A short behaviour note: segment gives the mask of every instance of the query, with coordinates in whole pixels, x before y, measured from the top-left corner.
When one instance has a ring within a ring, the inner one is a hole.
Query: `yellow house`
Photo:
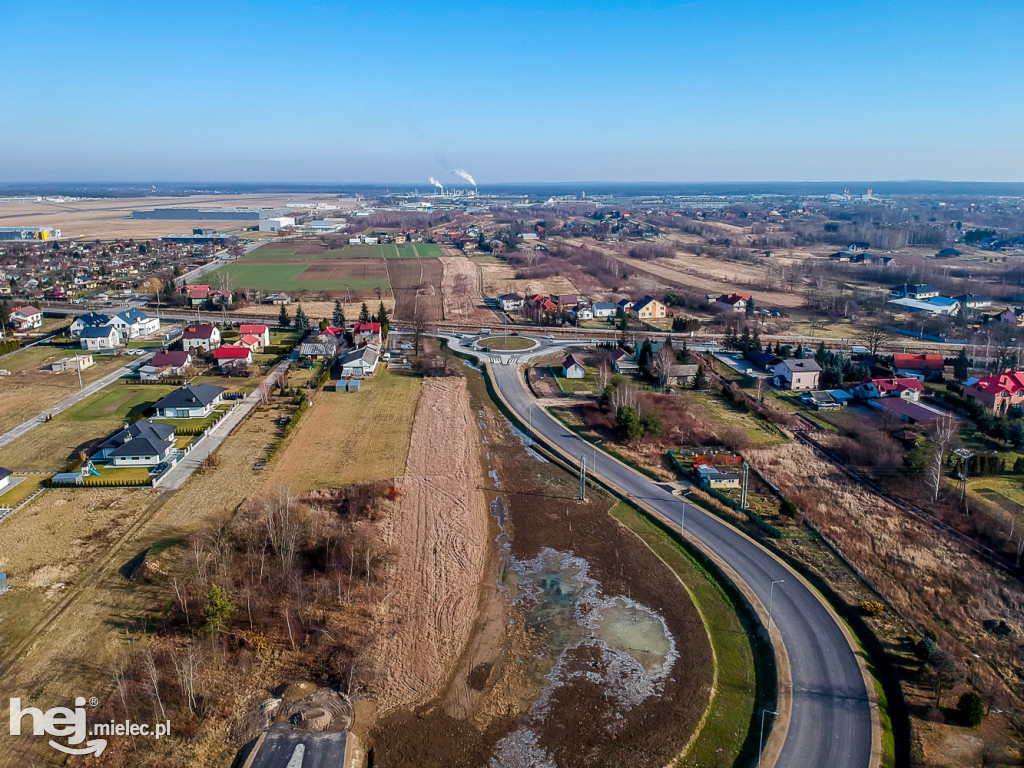
[[[638,319],[653,319],[666,317],[666,305],[649,296],[646,296],[633,306],[632,311]]]

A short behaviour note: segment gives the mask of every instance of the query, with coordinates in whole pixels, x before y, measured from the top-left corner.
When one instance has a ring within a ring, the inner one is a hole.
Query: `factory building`
[[[61,237],[61,230],[50,227],[0,227],[0,240],[13,241],[33,241],[57,239]]]
[[[164,208],[148,210],[132,210],[131,219],[190,220],[239,221],[258,221],[262,219],[289,215],[290,209],[286,208],[229,207],[215,207],[211,208]]]
[[[285,217],[262,218],[259,221],[258,230],[262,232],[279,232],[286,228],[295,226],[295,219],[291,217]]]

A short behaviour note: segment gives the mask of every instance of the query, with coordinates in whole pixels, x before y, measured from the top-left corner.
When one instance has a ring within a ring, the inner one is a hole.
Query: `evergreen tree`
[[[359,315],[359,322],[364,324],[370,322],[370,313],[367,306],[365,302],[362,303]]]
[[[802,344],[803,343],[799,343],[796,349],[795,354],[795,359],[802,359],[804,356],[804,348]]]
[[[332,317],[332,325],[336,327],[343,327],[346,321],[343,308],[340,300],[335,299]]]
[[[300,304],[296,310],[295,319],[295,328],[300,331],[304,332],[309,330],[310,326],[310,321]]]
[[[291,319],[285,305],[281,305],[278,319],[278,323],[281,327],[285,328],[289,327],[291,323]]]
[[[747,302],[745,309],[745,314],[749,317],[753,316],[756,312],[755,302],[752,296]]]
[[[691,354],[685,339],[684,338],[681,348],[676,353],[677,360],[681,364],[686,364],[690,362]]]
[[[731,349],[738,349],[738,339],[735,328],[734,326],[730,326],[727,330],[725,335],[724,344],[725,347]]]
[[[821,341],[815,353],[814,359],[816,363],[823,368],[827,365],[829,353],[825,346],[824,341]]]
[[[385,308],[382,301],[381,301],[377,312],[374,318],[374,322],[378,322],[384,325],[389,323],[389,319]]]
[[[749,352],[752,348],[753,344],[749,329],[749,327],[745,325],[742,333],[739,338],[737,345],[742,352],[745,353]]]
[[[962,382],[968,378],[970,362],[965,348],[962,348],[953,363],[954,375],[957,381]]]
[[[752,340],[752,346],[754,350],[761,351],[762,349],[762,343],[760,339],[759,331],[755,331]]]
[[[646,339],[641,346],[637,360],[638,366],[645,373],[653,360],[653,348],[650,339]]]
[[[699,365],[694,378],[693,386],[695,391],[703,391],[707,384],[707,377],[703,365]]]

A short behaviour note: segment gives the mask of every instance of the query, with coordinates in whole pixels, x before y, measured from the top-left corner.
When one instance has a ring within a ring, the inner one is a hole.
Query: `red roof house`
[[[220,367],[239,364],[241,362],[252,363],[252,350],[242,346],[224,345],[214,350],[213,356]]]
[[[989,411],[997,415],[1005,414],[1010,407],[1024,403],[1024,371],[1007,369],[1004,373],[987,376],[969,385],[965,385],[963,390],[964,396],[979,403]]]
[[[933,354],[923,354],[895,353],[894,358],[894,370],[898,376],[912,376],[916,378],[937,378],[942,376],[945,366],[943,355]]]

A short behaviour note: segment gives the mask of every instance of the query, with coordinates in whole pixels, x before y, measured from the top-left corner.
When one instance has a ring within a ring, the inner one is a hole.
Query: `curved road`
[[[772,617],[788,653],[792,683],[792,714],[776,765],[782,768],[871,768],[872,718],[863,672],[840,625],[809,587],[775,557],[727,524],[665,490],[645,476],[606,455],[585,442],[534,404],[517,366],[527,358],[571,344],[554,344],[539,338],[541,346],[523,354],[474,352],[461,339],[457,349],[472,353],[492,364],[494,379],[504,398],[524,423],[531,423],[534,430],[574,457],[583,456],[594,471],[679,525],[685,505],[685,530],[728,563],[766,607],[772,601]],[[773,601],[770,595],[770,583],[780,578],[786,581],[775,586]]]

